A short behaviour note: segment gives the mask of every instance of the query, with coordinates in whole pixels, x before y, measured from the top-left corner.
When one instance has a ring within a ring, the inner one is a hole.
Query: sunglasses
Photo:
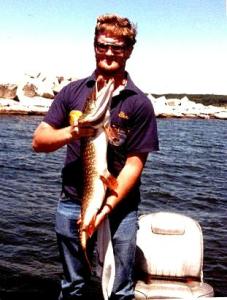
[[[107,52],[110,47],[111,49],[111,51],[115,54],[121,54],[126,48],[126,46],[124,45],[120,45],[109,43],[104,43],[96,42],[95,45],[96,48],[99,53],[103,53]]]

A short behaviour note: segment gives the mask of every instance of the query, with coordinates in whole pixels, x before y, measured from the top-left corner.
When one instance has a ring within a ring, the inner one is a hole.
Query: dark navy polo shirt
[[[142,153],[159,150],[158,142],[157,127],[156,120],[152,104],[142,91],[137,88],[127,73],[127,86],[117,95],[112,97],[111,110],[111,127],[119,133],[119,139],[110,141],[108,145],[108,170],[116,177],[124,166],[127,155],[135,153]],[[56,128],[62,128],[69,125],[69,114],[71,110],[76,110],[83,111],[86,100],[92,89],[95,83],[95,74],[93,73],[90,77],[76,81],[70,83],[61,90],[57,95],[44,119],[45,122]],[[67,152],[64,166],[62,170],[62,189],[64,194],[73,199],[81,198],[82,186],[82,166],[80,156],[80,140],[73,140],[67,146]],[[140,181],[138,183],[129,196],[135,200],[130,199],[131,203],[136,203],[140,200],[139,193],[139,187]]]

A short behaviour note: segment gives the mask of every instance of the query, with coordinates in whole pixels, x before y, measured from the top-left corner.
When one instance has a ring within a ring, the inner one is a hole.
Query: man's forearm
[[[148,154],[147,153],[143,153],[128,157],[125,165],[121,171],[117,179],[118,185],[117,187],[111,195],[109,195],[102,209],[98,214],[96,217],[95,224],[95,228],[97,228],[101,222],[105,219],[107,215],[111,213],[111,212],[122,200],[130,191],[134,186],[139,179],[143,169]]]
[[[72,139],[72,135],[70,130],[70,126],[60,129],[56,129],[47,124],[43,122],[38,126],[38,127],[35,132],[33,137],[32,146],[35,152],[51,152],[56,150],[62,147],[68,143]]]
[[[139,154],[141,155],[132,156],[128,158],[124,167],[120,173],[117,179],[118,185],[115,191],[107,198],[106,202],[113,210],[117,205],[129,192],[134,186],[139,179],[142,172],[146,160],[147,154]]]

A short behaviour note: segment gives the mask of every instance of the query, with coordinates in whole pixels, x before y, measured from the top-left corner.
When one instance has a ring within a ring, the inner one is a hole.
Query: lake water
[[[0,300],[20,298],[36,300],[48,295],[49,300],[56,299],[59,288],[59,282],[62,272],[55,240],[54,224],[56,204],[61,187],[60,173],[64,158],[65,148],[50,154],[37,154],[32,151],[31,146],[32,133],[42,118],[38,116],[12,116],[0,115],[0,208],[1,212],[0,225]],[[222,120],[158,119],[158,125],[160,141],[160,152],[150,155],[144,171],[142,190],[143,201],[140,208],[140,213],[159,211],[169,211],[182,213],[192,217],[198,221],[202,227],[204,238],[204,281],[212,285],[215,291],[215,295],[220,297],[227,296],[227,169],[227,122]]]

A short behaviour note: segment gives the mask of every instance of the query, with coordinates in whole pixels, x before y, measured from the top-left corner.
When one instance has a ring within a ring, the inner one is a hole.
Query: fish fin
[[[87,246],[87,242],[88,234],[86,229],[80,229],[80,237],[81,247],[83,251],[85,260],[87,263],[87,265],[90,271],[92,271],[92,267],[89,259],[86,247]]]
[[[82,230],[86,232],[87,238],[91,238],[95,230],[95,226],[96,214],[92,217],[92,219],[87,227],[83,229]],[[98,213],[98,210],[97,211]]]
[[[85,259],[86,261],[90,272],[92,272],[92,266],[89,258],[86,250],[85,249],[84,256],[85,254]]]
[[[108,175],[104,176],[105,175],[100,175],[100,178],[106,187],[107,186],[110,190],[114,191],[117,188],[118,184],[117,179],[107,171],[108,173]]]
[[[112,126],[108,123],[107,122],[104,126],[105,133],[108,141],[109,141],[109,143],[116,145],[118,145],[120,141],[120,134],[118,128]]]
[[[86,241],[90,238],[91,238],[94,232],[94,227],[95,221],[93,222],[92,220],[92,224],[89,225],[87,229],[82,229],[82,234],[84,234],[85,235],[84,240],[86,240]],[[81,244],[83,251],[85,259],[86,260],[89,271],[92,272],[92,264],[90,260],[89,256],[87,252],[87,241],[86,244],[81,243]]]
[[[93,223],[89,225],[87,232],[89,238],[91,238],[92,234],[93,236],[95,226],[95,222],[91,222]]]
[[[81,224],[81,215],[80,213],[79,217],[76,222],[78,226],[79,225]]]

